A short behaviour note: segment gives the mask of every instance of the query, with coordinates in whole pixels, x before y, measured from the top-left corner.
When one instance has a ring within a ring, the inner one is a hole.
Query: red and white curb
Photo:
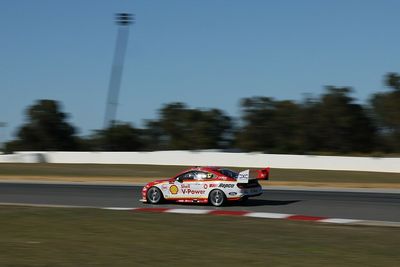
[[[164,213],[181,214],[204,215],[214,215],[239,216],[263,219],[276,219],[296,221],[309,221],[322,223],[326,223],[348,225],[384,226],[395,227],[400,227],[400,222],[383,221],[363,220],[354,219],[336,218],[291,214],[277,213],[244,211],[238,210],[219,210],[175,208],[152,208],[112,207],[77,206],[69,205],[34,204],[20,203],[8,203],[0,202],[0,205],[9,206],[41,207],[52,208],[86,208],[119,211],[148,212],[146,213]]]
[[[310,221],[322,223],[343,224],[355,225],[388,226],[400,227],[400,222],[379,221],[363,220],[352,219],[338,218],[332,218],[316,216],[301,215],[295,214],[274,213],[264,212],[258,212],[231,210],[217,210],[195,209],[166,208],[133,208],[111,207],[106,207],[101,209],[112,210],[141,212],[156,213],[166,213],[185,214],[208,215],[216,215],[239,216],[255,218],[268,219],[281,219],[295,221]]]

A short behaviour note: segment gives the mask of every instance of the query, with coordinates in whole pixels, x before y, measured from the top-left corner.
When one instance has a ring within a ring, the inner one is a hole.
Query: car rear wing
[[[257,175],[257,179],[262,180],[269,180],[270,168],[271,167],[268,167],[263,169],[257,170],[256,169]]]
[[[256,170],[257,174],[257,176],[256,178],[252,177],[250,177],[250,171],[249,169],[239,172],[237,180],[238,183],[247,183],[250,181],[248,180],[256,179],[263,180],[267,180],[269,179],[270,167],[267,167],[267,168]]]

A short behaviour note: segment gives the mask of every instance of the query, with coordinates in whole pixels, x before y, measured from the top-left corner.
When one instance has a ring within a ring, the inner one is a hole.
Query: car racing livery
[[[259,179],[268,180],[270,168],[266,168],[261,170],[257,170],[258,173],[257,178],[251,178],[249,169],[238,173],[226,168],[212,167],[194,167],[180,173],[173,178],[163,180],[159,180],[148,183],[142,190],[142,197],[141,201],[153,204],[157,204],[165,200],[179,202],[202,203],[210,203],[215,206],[222,206],[228,201],[245,201],[250,197],[262,195],[262,188],[258,181]]]

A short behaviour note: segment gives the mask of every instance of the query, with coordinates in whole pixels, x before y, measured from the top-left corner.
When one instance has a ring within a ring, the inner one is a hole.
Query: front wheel
[[[157,204],[161,202],[163,198],[163,196],[161,190],[156,187],[151,187],[147,192],[147,199],[149,203],[153,204]]]
[[[213,206],[217,206],[218,207],[223,205],[226,201],[226,197],[224,193],[220,190],[218,189],[212,190],[209,196],[209,201]]]

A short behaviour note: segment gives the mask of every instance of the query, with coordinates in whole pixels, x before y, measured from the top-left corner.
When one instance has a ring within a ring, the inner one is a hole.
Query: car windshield
[[[228,169],[219,169],[218,171],[222,174],[228,177],[232,178],[237,179],[238,175],[238,173]]]

